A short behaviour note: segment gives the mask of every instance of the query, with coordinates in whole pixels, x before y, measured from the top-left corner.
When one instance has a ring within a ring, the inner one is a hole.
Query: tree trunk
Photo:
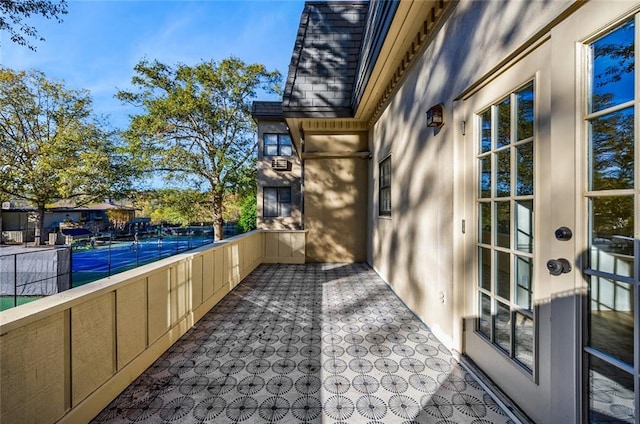
[[[44,223],[45,207],[44,205],[38,205],[35,230],[35,236],[34,245],[40,245],[44,243],[42,239]]]
[[[214,237],[214,241],[219,241],[224,238],[223,229],[223,198],[222,193],[216,192],[214,189],[213,200],[213,215]]]

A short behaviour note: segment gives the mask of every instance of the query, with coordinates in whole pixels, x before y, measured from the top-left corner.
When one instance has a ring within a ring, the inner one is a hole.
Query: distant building
[[[77,207],[56,207],[47,209],[45,213],[44,229],[52,231],[59,229],[70,223],[77,227],[85,228],[95,233],[109,230],[120,223],[124,224],[135,218],[135,208],[115,204],[107,202]]]
[[[48,234],[55,233],[64,228],[83,228],[93,233],[105,232],[113,230],[124,230],[127,224],[135,220],[135,208],[121,205],[117,205],[111,202],[104,202],[79,207],[67,206],[57,206],[46,209],[44,219],[44,240],[48,240]],[[22,204],[14,204],[7,201],[0,210],[0,230],[2,234],[0,241],[7,243],[11,242],[20,243],[33,241],[35,231],[36,209]]]
[[[301,229],[303,209],[301,187],[301,161],[296,153],[283,115],[281,102],[253,102],[252,115],[258,126],[257,225],[257,229]]]

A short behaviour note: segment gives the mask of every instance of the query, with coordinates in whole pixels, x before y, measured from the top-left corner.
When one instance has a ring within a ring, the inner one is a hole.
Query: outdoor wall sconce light
[[[433,106],[426,112],[427,116],[427,127],[434,127],[439,128],[444,124],[443,111],[443,107],[442,103],[437,105]]]

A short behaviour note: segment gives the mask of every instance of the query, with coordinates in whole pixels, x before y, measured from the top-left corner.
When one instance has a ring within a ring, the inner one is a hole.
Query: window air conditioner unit
[[[275,170],[285,170],[285,171],[289,169],[289,161],[285,159],[278,158],[272,160],[272,168]]]

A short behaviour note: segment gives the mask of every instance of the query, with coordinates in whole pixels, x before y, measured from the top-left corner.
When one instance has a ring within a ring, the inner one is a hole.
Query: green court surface
[[[0,311],[6,310],[14,307],[16,301],[18,306],[24,304],[37,300],[44,296],[18,296],[15,300],[13,296],[0,296]]]

